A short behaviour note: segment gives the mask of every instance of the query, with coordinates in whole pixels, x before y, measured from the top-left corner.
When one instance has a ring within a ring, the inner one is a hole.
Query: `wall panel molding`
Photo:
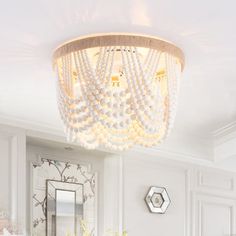
[[[11,221],[17,224],[23,230],[23,234],[25,235],[26,229],[26,141],[25,132],[20,129],[0,125],[0,134],[6,136],[8,140],[8,144],[9,156],[4,158],[7,158],[9,165],[9,173],[8,177],[9,183],[9,213]]]
[[[187,236],[191,235],[191,210],[192,212],[191,203],[191,172],[188,168],[186,171],[185,169],[185,196],[186,200],[185,213],[185,218],[184,222],[185,226],[185,236]]]
[[[192,212],[194,216],[193,219],[194,219],[193,226],[194,224],[193,235],[196,236],[208,236],[233,235],[235,232],[235,223],[236,203],[234,199],[226,199],[219,197],[208,195],[200,194],[196,194],[193,199],[193,203],[195,208],[195,212]],[[214,233],[216,235],[213,235],[213,231]],[[218,212],[218,214],[214,213]]]
[[[218,173],[210,171],[199,170],[197,174],[198,182],[198,184],[197,182],[199,188],[205,188],[213,190],[220,190],[234,192],[235,190],[235,180],[234,176],[228,174],[228,175],[221,173],[218,172]]]

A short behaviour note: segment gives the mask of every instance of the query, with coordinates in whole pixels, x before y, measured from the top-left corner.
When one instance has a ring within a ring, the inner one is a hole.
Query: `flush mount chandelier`
[[[156,145],[162,141],[168,134],[172,126],[175,117],[180,78],[184,65],[184,56],[181,50],[177,47],[170,43],[154,37],[140,35],[122,34],[105,34],[101,35],[83,37],[67,43],[59,47],[54,53],[53,64],[58,78],[57,82],[58,86],[58,103],[61,117],[63,121],[68,141],[78,143],[82,146],[89,149],[93,149],[99,146],[103,146],[115,150],[124,150],[129,148],[136,144],[148,147]]]

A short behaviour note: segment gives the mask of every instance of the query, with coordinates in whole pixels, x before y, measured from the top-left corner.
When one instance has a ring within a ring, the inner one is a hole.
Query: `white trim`
[[[123,235],[122,234],[124,230],[123,225],[123,221],[124,215],[123,217],[124,205],[123,203],[124,199],[124,172],[124,168],[123,157],[121,156],[119,156],[119,188],[118,192],[119,196],[118,200],[119,202],[118,201],[119,208],[118,206],[119,211],[118,214],[119,214],[118,218],[119,224],[119,235]]]
[[[49,124],[29,121],[22,119],[12,117],[1,115],[0,116],[0,124],[12,127],[16,127],[25,130],[27,135],[32,136],[33,138],[34,134],[37,134],[44,133],[50,135],[56,135],[62,137],[64,137],[63,129],[61,127],[61,129],[57,126],[53,126]]]
[[[17,223],[23,231],[23,235],[26,235],[26,177],[26,141],[25,134],[24,130],[18,128],[14,128],[6,126],[0,125],[0,131],[4,136],[8,137],[9,143],[10,144],[9,149],[10,156],[9,157],[9,173],[10,189],[9,193],[10,205],[11,220]]]
[[[223,137],[228,134],[233,132],[236,131],[236,121],[235,121],[233,122],[232,122],[216,130],[212,133],[213,137],[218,138]]]
[[[97,236],[98,234],[98,216],[99,218],[98,212],[99,214],[98,209],[98,184],[99,186],[98,179],[98,173],[96,172],[94,172],[94,176],[96,184],[95,187],[95,217],[94,228],[95,226],[94,231],[94,235]]]
[[[18,150],[17,145],[17,136],[14,136],[10,138],[10,180],[10,189],[11,195],[10,193],[11,203],[10,209],[11,215],[11,220],[14,222],[18,221],[18,208],[17,210],[18,204],[18,190],[19,192],[18,185],[18,159],[17,154]]]
[[[190,203],[191,198],[191,194],[190,189],[191,189],[190,182],[190,177],[191,173],[190,169],[186,169],[188,170],[185,170],[185,195],[186,199],[185,210],[185,218],[184,222],[185,226],[185,231],[184,235],[187,236],[189,236],[191,231],[190,225],[191,223],[191,211],[190,206],[191,208],[191,201]]]

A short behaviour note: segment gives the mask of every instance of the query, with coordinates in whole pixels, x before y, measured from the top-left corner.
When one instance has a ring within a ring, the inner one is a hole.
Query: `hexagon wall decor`
[[[151,186],[146,196],[145,200],[148,207],[151,213],[155,213],[164,214],[166,211],[171,202],[167,192],[165,188],[163,187],[159,187]]]

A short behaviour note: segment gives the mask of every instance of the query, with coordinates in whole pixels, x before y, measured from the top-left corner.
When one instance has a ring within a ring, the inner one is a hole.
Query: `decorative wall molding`
[[[214,147],[214,153],[215,161],[220,161],[224,160],[228,158],[236,157],[236,148],[235,150],[236,142],[236,121],[235,121],[217,130],[213,133]]]
[[[25,132],[20,129],[7,126],[0,125],[0,134],[6,136],[8,140],[9,150],[9,155],[8,159],[9,165],[9,175],[3,178],[8,178],[9,184],[9,211],[10,220],[22,230],[23,234],[25,234],[26,224],[26,185],[25,181],[26,175],[26,165],[25,167],[26,159],[26,143]]]
[[[236,191],[235,186],[236,174],[232,172],[223,171],[205,167],[203,168],[198,167],[191,170],[191,188],[190,186],[191,195],[190,205],[191,211],[191,221],[190,225],[191,229],[191,236],[204,236],[227,235],[234,235],[236,228],[236,196]]]
[[[212,190],[218,190],[234,192],[235,190],[235,178],[231,175],[222,175],[222,172],[219,176],[219,173],[215,173],[207,171],[199,170],[198,173],[198,187],[201,188],[206,188],[207,190],[211,189]]]
[[[216,141],[220,139],[222,139],[226,137],[230,138],[230,136],[232,133],[233,135],[235,131],[236,133],[236,121],[235,121],[233,122],[232,122],[214,131],[213,134],[212,134],[215,140]]]
[[[185,225],[185,236],[190,236],[191,234],[191,219],[192,215],[191,214],[192,210],[191,205],[192,207],[191,200],[191,171],[192,170],[189,169],[185,170],[185,196],[186,200],[185,215],[185,221],[184,219]]]
[[[105,202],[104,211],[104,227],[103,234],[106,235],[108,230],[119,233],[121,236],[124,229],[123,226],[124,210],[123,200],[124,202],[124,190],[123,161],[123,157],[117,155],[113,155],[107,156],[104,161],[104,204]]]
[[[236,208],[235,199],[226,199],[218,196],[203,194],[198,194],[196,193],[194,199],[193,197],[193,202],[195,211],[191,213],[193,214],[193,220],[192,225],[194,225],[192,235],[195,236],[213,236],[212,232],[215,232],[215,234],[219,233],[219,235],[231,235],[235,232]],[[228,211],[228,215],[230,219],[226,219],[224,215],[219,211],[221,210]],[[216,232],[218,224],[221,224],[221,229],[223,232]],[[219,210],[217,218],[214,211],[218,208]],[[210,209],[207,209],[208,206],[212,207],[213,211],[214,212],[210,212]],[[211,225],[206,223],[211,222]]]
[[[33,137],[35,135],[36,137],[45,134],[50,136],[51,135],[60,137],[64,137],[64,134],[63,129],[58,126],[54,126],[47,124],[43,123],[39,123],[13,117],[5,116],[1,114],[0,115],[0,125],[4,125],[9,127],[16,127],[16,128],[25,130],[26,134]],[[66,138],[62,139],[65,140],[65,139]]]

